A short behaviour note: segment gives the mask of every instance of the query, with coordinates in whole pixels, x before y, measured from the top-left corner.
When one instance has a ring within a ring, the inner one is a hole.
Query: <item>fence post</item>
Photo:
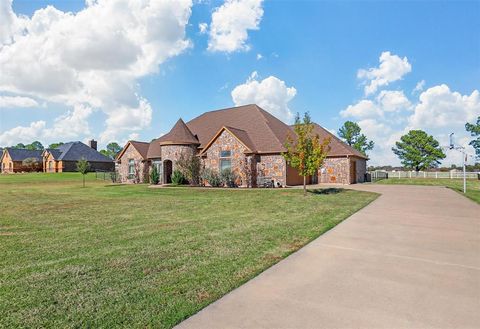
[[[423,175],[424,173],[424,178],[426,178],[426,172],[424,170]]]
[[[401,178],[400,174],[401,176],[400,172],[399,170],[398,175],[399,180]]]
[[[438,178],[438,172],[435,172],[435,178]]]

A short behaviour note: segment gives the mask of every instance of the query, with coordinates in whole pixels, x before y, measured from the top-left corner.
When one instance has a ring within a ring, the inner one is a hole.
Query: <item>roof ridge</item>
[[[62,152],[60,148],[59,150],[61,153],[59,157],[58,156],[58,160],[62,160],[71,149],[72,147],[76,142],[68,142],[64,144],[61,146],[66,146],[66,149],[63,151]]]
[[[271,116],[279,121],[289,128],[291,127],[279,119],[274,116],[270,113],[262,108],[256,104],[254,104],[254,105],[258,112],[259,111],[263,118],[266,120],[268,120],[265,114]],[[270,125],[265,121],[265,123],[268,128],[271,132],[274,137],[279,143],[283,148],[284,146],[284,144],[277,135],[273,129],[271,129]]]

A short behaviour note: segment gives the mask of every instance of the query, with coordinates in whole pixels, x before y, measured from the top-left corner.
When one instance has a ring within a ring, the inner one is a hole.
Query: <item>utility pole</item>
[[[449,135],[450,139],[450,150],[452,150],[454,149],[461,152],[462,153],[463,165],[463,192],[465,195],[466,191],[466,168],[467,156],[468,156],[465,150],[465,147],[461,146],[455,146],[453,141],[453,137],[454,133],[452,133]]]

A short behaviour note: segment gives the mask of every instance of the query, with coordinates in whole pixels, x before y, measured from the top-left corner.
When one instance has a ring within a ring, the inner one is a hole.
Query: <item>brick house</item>
[[[129,141],[118,155],[116,160],[117,164],[117,170],[120,176],[120,180],[123,182],[140,183],[148,179],[148,177],[150,162],[147,157],[147,153],[150,145],[150,143],[134,141]]]
[[[148,168],[155,165],[160,173],[160,183],[170,183],[176,162],[182,154],[195,154],[201,158],[203,167],[218,171],[229,168],[238,175],[238,185],[247,186],[255,186],[265,181],[273,181],[276,186],[299,185],[303,183],[303,179],[294,168],[289,167],[281,153],[285,151],[284,144],[288,135],[294,135],[292,127],[284,123],[255,104],[207,112],[186,123],[180,119],[167,134],[149,143],[145,158],[143,154],[147,143],[142,143],[142,152],[127,152],[128,148],[136,149],[130,141],[117,158],[117,164],[143,162]],[[350,184],[364,181],[367,157],[346,144],[322,127],[315,123],[315,132],[322,138],[331,138],[329,153],[324,165],[314,177],[308,177],[308,183],[331,183]],[[128,182],[128,177],[121,176],[123,181]]]
[[[1,167],[0,168],[2,173],[28,172],[37,171],[42,171],[42,151],[22,149],[17,149],[8,147],[3,149],[0,160]],[[35,161],[28,160],[26,159],[33,159]],[[24,162],[25,160],[29,161],[29,163]]]
[[[54,149],[45,149],[42,154],[43,170],[45,172],[53,173],[62,172],[72,172],[76,171],[76,165],[79,160],[84,159],[88,161],[90,166],[91,171],[99,170],[108,171],[114,171],[115,164],[113,160],[97,151],[97,142],[94,140],[90,140],[88,146],[80,141],[66,143],[61,145]]]

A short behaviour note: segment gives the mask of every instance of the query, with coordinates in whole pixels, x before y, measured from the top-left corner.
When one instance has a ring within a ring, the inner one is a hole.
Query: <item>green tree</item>
[[[52,143],[47,147],[50,149],[55,149],[64,144],[63,142],[58,142],[56,143]]]
[[[190,185],[199,185],[200,181],[201,169],[201,161],[199,157],[194,154],[189,154],[191,153],[186,154],[182,152],[179,158],[176,162],[176,166],[178,169],[188,181]]]
[[[476,137],[476,139],[474,139],[468,144],[473,146],[477,157],[480,157],[480,115],[477,119],[476,124],[466,123],[465,127],[468,132],[470,132],[472,137]]]
[[[83,187],[85,187],[85,177],[88,172],[90,168],[90,164],[89,163],[86,159],[83,158],[79,160],[76,165],[77,167],[77,171],[82,174],[83,182]]]
[[[115,159],[122,149],[122,148],[118,143],[114,142],[110,142],[109,145],[108,143],[105,150],[101,150],[100,153],[106,156],[112,158],[110,159]]]
[[[446,156],[439,145],[439,142],[432,136],[421,130],[410,130],[407,134],[402,136],[400,140],[396,142],[396,146],[391,149],[399,158],[401,162],[406,168],[413,169],[417,172],[429,168],[436,167],[440,164],[440,160],[445,158]]]
[[[25,144],[21,143],[18,143],[18,144],[12,147],[12,148],[17,149],[25,149]]]
[[[288,165],[297,169],[299,174],[303,177],[303,184],[304,196],[306,196],[306,177],[310,175],[314,175],[317,170],[322,166],[329,150],[330,137],[320,141],[319,135],[314,133],[314,125],[311,120],[309,113],[306,111],[302,121],[299,113],[296,114],[294,128],[295,136],[288,135],[285,144],[286,152],[282,154]]]
[[[25,148],[29,150],[44,150],[44,147],[41,142],[37,141],[35,141],[30,144],[26,145],[25,144]]]
[[[369,141],[365,135],[361,133],[361,128],[357,123],[350,121],[346,121],[343,125],[338,132],[339,137],[343,139],[346,143],[362,153],[362,154],[366,155],[366,152],[373,149],[374,145],[374,141]]]
[[[22,161],[22,165],[27,167],[32,170],[36,168],[39,162],[38,159],[33,157],[28,157],[30,158],[27,158]]]
[[[160,178],[159,173],[157,167],[157,165],[153,165],[150,174],[150,183],[155,185],[159,183]]]

